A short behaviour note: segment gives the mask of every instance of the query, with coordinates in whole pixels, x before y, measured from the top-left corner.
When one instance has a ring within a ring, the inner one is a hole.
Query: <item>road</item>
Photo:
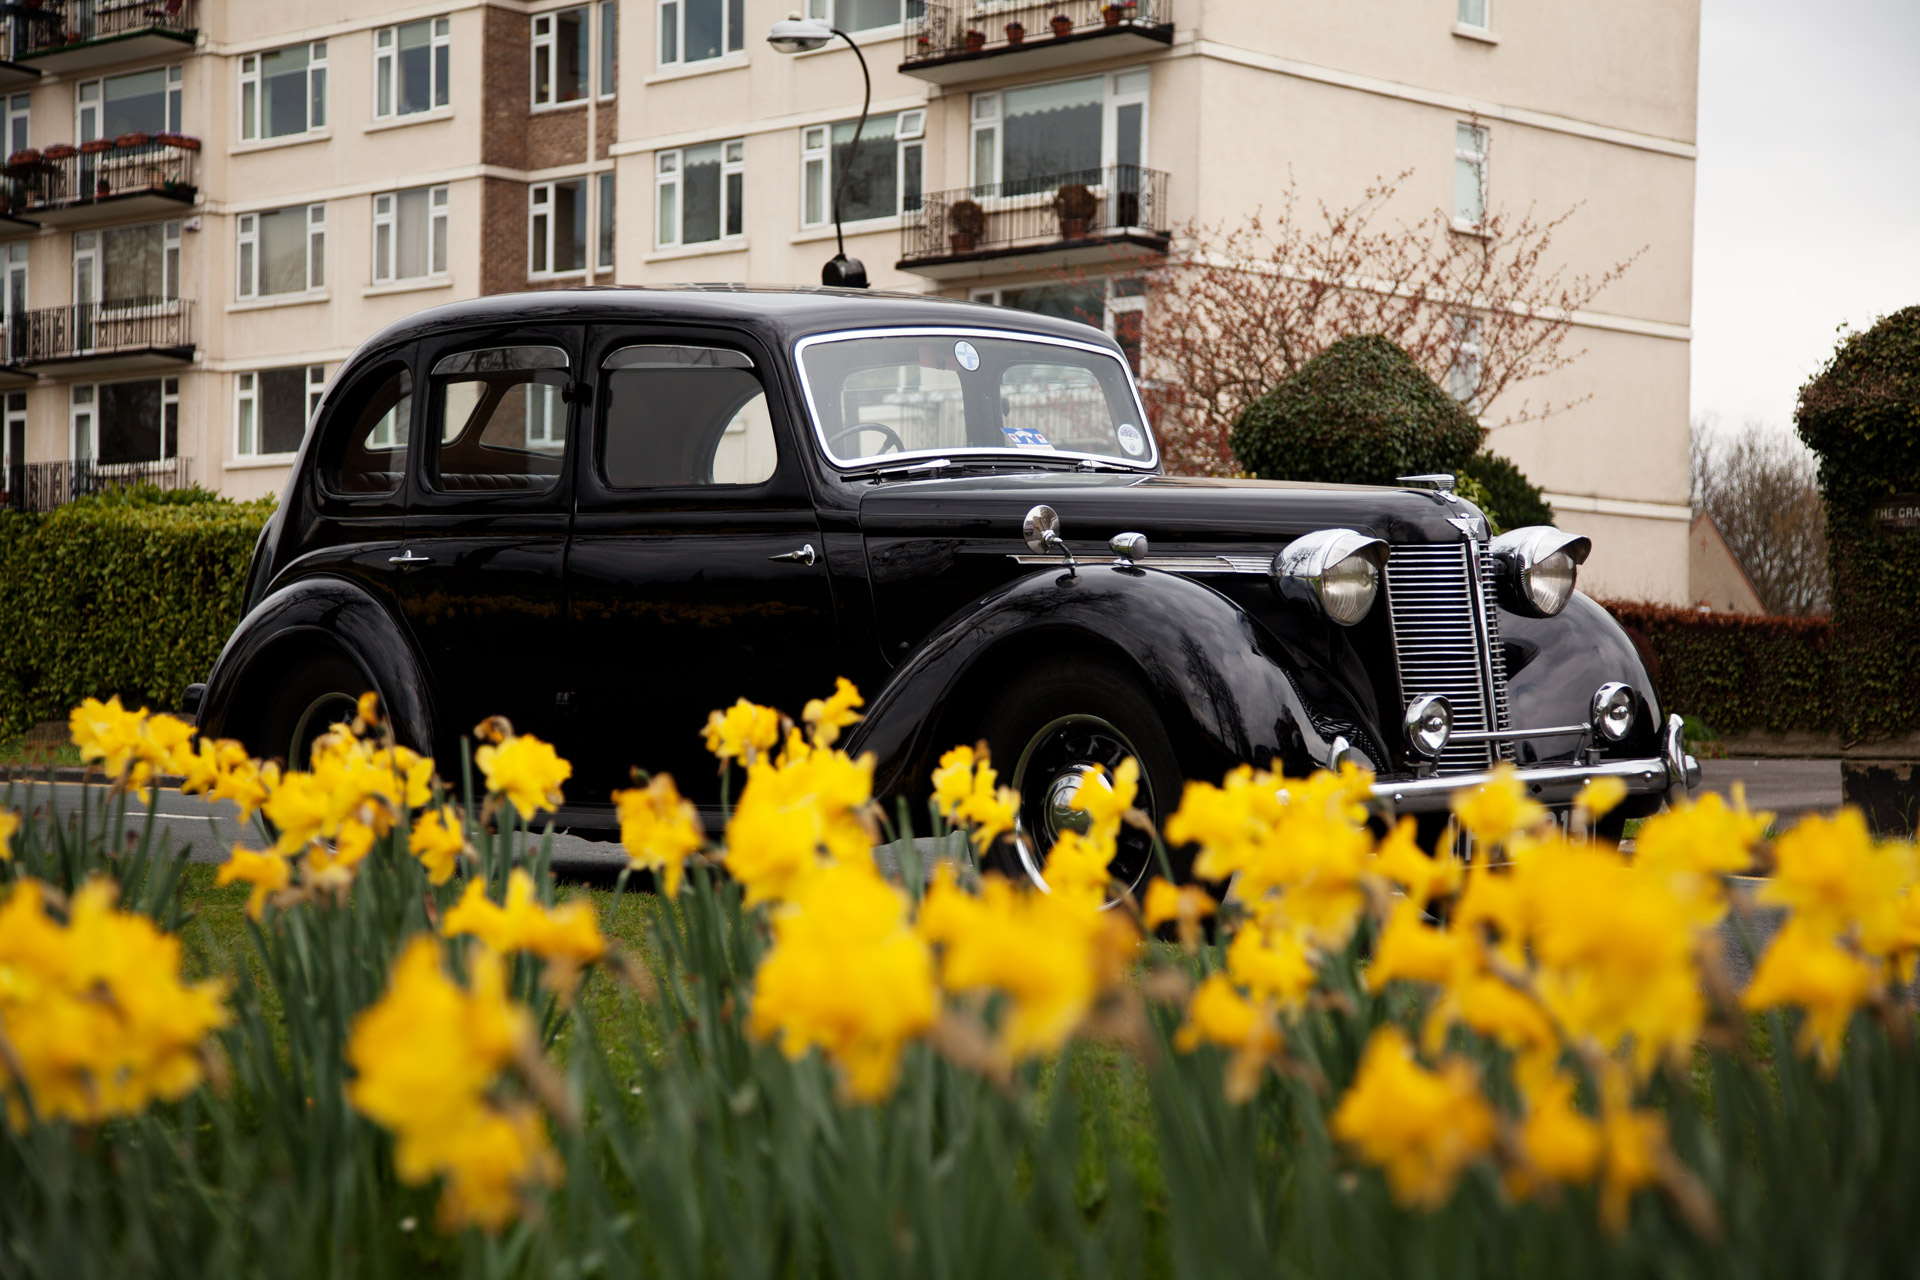
[[[1831,810],[1841,803],[1840,761],[1836,759],[1723,759],[1702,761],[1702,788],[1728,796],[1735,779],[1745,781],[1747,803],[1751,809],[1774,811],[1783,827],[1808,810]]]

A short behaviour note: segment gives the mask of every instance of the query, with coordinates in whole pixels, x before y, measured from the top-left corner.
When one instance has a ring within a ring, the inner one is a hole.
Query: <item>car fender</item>
[[[1592,696],[1603,683],[1618,681],[1631,686],[1642,700],[1627,740],[1610,749],[1610,754],[1657,755],[1664,726],[1656,686],[1639,651],[1621,625],[1606,609],[1584,594],[1575,593],[1561,612],[1550,618],[1533,618],[1502,610],[1499,633],[1507,651],[1509,705],[1512,723],[1517,726],[1584,724],[1589,721]],[[1571,752],[1578,744],[1578,737],[1540,739],[1531,745],[1543,759]]]
[[[917,645],[870,704],[866,717],[847,741],[851,753],[875,752],[877,797],[916,796],[924,792],[938,755],[967,738],[999,675],[1038,646],[1079,646],[1117,656],[1137,672],[1189,777],[1216,777],[1242,761],[1300,773],[1327,760],[1334,734],[1318,730],[1279,653],[1250,616],[1224,596],[1197,581],[1157,570],[1090,564],[1071,574],[1050,568],[1015,580],[966,608]],[[1374,767],[1363,752],[1355,762]]]
[[[339,577],[305,577],[272,591],[247,613],[223,647],[209,678],[197,718],[201,731],[213,736],[243,736],[257,710],[242,700],[273,674],[267,664],[299,647],[325,645],[358,666],[378,693],[398,741],[426,752],[432,749],[434,720],[424,669],[393,615],[362,587]]]

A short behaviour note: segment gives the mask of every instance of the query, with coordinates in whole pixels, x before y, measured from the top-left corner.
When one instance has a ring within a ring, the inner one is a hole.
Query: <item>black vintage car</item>
[[[1541,801],[1563,808],[1589,778],[1619,776],[1632,793],[1616,818],[1649,812],[1698,778],[1633,646],[1608,614],[1572,589],[1587,539],[1535,527],[1497,536],[1445,476],[1409,477],[1399,490],[1165,476],[1123,353],[1094,328],[984,305],[843,291],[696,287],[575,291],[487,298],[426,311],[375,336],[339,370],[252,561],[242,619],[205,686],[188,692],[204,731],[240,737],[259,753],[293,758],[367,686],[379,690],[402,738],[450,763],[461,735],[495,712],[554,742],[576,765],[560,824],[589,833],[614,827],[609,796],[635,764],[669,771],[699,803],[716,803],[719,787],[699,734],[708,711],[741,695],[792,711],[849,675],[870,699],[849,747],[878,754],[877,794],[916,796],[946,746],[986,739],[1039,850],[1078,815],[1066,803],[1094,767],[1139,758],[1145,808],[1164,818],[1187,777],[1213,779],[1241,761],[1298,774],[1349,759],[1376,772],[1381,809],[1441,817],[1452,793],[1509,760]],[[1132,836],[1115,868],[1133,880],[1148,856]]]

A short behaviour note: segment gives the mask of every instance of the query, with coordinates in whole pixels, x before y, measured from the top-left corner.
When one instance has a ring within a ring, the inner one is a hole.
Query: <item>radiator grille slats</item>
[[[1387,594],[1396,648],[1403,708],[1417,695],[1443,695],[1453,707],[1455,733],[1510,728],[1503,654],[1499,648],[1491,557],[1471,542],[1392,547],[1387,566]],[[1510,758],[1510,746],[1503,744],[1497,756],[1486,742],[1450,744],[1436,767],[1441,774],[1485,769],[1495,758]]]

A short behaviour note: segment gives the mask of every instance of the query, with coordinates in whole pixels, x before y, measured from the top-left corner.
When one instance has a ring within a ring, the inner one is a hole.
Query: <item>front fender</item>
[[[1508,651],[1510,720],[1518,727],[1587,723],[1592,696],[1602,683],[1617,681],[1629,684],[1643,699],[1627,741],[1612,748],[1613,754],[1654,755],[1659,753],[1662,715],[1654,683],[1636,647],[1612,615],[1586,595],[1575,593],[1563,611],[1552,618],[1538,619],[1503,611],[1500,618],[1501,638]],[[1521,742],[1522,763],[1572,754],[1580,745],[1577,736]]]
[[[1318,728],[1277,650],[1247,614],[1223,595],[1189,578],[1152,570],[1088,564],[1075,575],[1049,569],[1023,577],[986,596],[922,641],[880,692],[847,747],[877,754],[876,796],[913,796],[923,791],[939,753],[972,737],[1000,673],[1043,646],[1055,653],[1078,646],[1120,656],[1135,671],[1158,709],[1186,777],[1215,778],[1242,761],[1298,774],[1327,761],[1334,732],[1325,711],[1344,728],[1355,721],[1350,708],[1323,708]]]
[[[216,659],[197,718],[201,731],[211,736],[244,736],[259,710],[248,702],[260,698],[276,677],[275,664],[324,644],[358,666],[378,694],[399,741],[423,751],[432,750],[434,718],[423,668],[396,621],[380,603],[359,586],[340,578],[309,576],[273,591],[246,614]]]

